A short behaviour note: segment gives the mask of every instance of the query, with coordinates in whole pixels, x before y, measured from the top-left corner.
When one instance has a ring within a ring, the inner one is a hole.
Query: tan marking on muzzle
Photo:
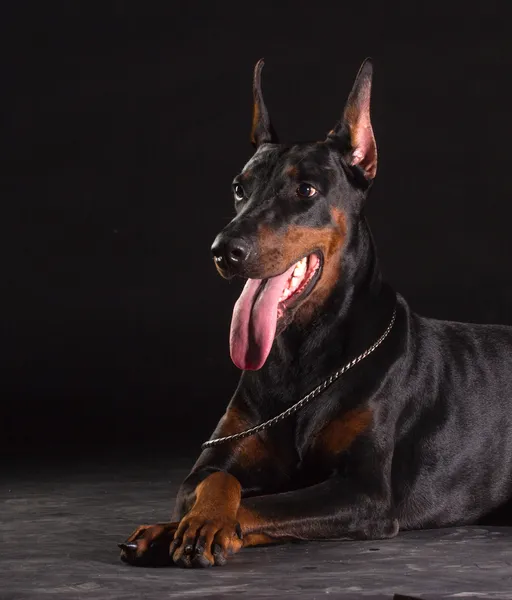
[[[315,310],[323,304],[332,291],[340,275],[341,257],[347,232],[346,217],[344,213],[334,206],[331,210],[332,225],[320,228],[297,226],[290,226],[284,234],[280,234],[272,230],[267,226],[260,226],[258,238],[260,258],[258,268],[263,279],[270,273],[275,274],[283,271],[296,261],[316,250],[321,250],[324,259],[321,277],[308,297],[297,311],[296,318],[308,320]]]

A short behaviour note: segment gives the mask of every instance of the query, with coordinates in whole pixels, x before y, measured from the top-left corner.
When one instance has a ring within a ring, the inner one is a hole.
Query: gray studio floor
[[[224,567],[198,571],[173,568],[147,569],[131,567],[119,562],[117,544],[139,523],[165,520],[178,485],[185,473],[183,465],[170,469],[163,464],[146,468],[127,464],[117,465],[104,463],[90,466],[23,468],[10,467],[0,476],[0,600],[35,598],[71,600],[80,598],[111,599],[223,598],[237,595],[246,598],[356,598],[392,598],[395,593],[425,598],[512,598],[512,528],[457,528],[448,530],[404,533],[394,540],[382,542],[325,542],[245,550]]]

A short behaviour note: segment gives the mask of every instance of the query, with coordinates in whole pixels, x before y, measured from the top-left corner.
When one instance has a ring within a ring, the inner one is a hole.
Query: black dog
[[[512,328],[439,321],[418,316],[382,280],[371,235],[364,213],[364,203],[377,169],[377,151],[370,120],[371,62],[362,64],[341,120],[322,142],[285,145],[277,143],[260,91],[261,60],[254,73],[254,114],[252,139],[257,151],[233,182],[236,216],[216,239],[212,249],[218,271],[225,277],[238,275],[248,280],[234,310],[231,331],[231,358],[243,371],[238,388],[211,439],[229,438],[207,446],[181,488],[171,523],[138,528],[122,546],[122,559],[133,564],[174,563],[183,566],[205,566],[224,563],[228,554],[248,546],[286,541],[334,538],[373,539],[395,536],[399,530],[471,523],[511,497],[512,484]],[[235,435],[263,423],[252,435]],[[304,401],[284,412],[305,395]]]

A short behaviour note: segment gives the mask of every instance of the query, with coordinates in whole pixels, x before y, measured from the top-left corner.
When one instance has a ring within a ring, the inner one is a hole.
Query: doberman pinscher
[[[226,278],[238,275],[247,281],[233,312],[230,341],[231,358],[242,371],[240,382],[218,426],[181,487],[170,523],[139,527],[121,547],[123,560],[136,565],[172,563],[189,568],[224,564],[228,556],[244,547],[298,540],[391,538],[400,530],[470,524],[512,496],[512,327],[441,321],[420,317],[383,280],[364,210],[366,198],[377,171],[377,150],[370,119],[372,65],[369,59],[361,67],[340,120],[323,141],[288,145],[278,143],[261,94],[261,61],[254,68],[253,156],[232,182],[236,215],[215,240],[212,249],[217,270]]]

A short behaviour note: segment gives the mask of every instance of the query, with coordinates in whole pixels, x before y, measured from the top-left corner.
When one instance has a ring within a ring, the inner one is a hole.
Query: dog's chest
[[[341,411],[326,418],[320,414],[318,419],[311,421],[297,419],[295,433],[296,447],[298,459],[297,468],[297,476],[311,484],[325,479],[336,469],[340,469],[349,458],[356,441],[362,436],[367,435],[371,429],[373,420],[373,413],[367,406],[346,411]]]

